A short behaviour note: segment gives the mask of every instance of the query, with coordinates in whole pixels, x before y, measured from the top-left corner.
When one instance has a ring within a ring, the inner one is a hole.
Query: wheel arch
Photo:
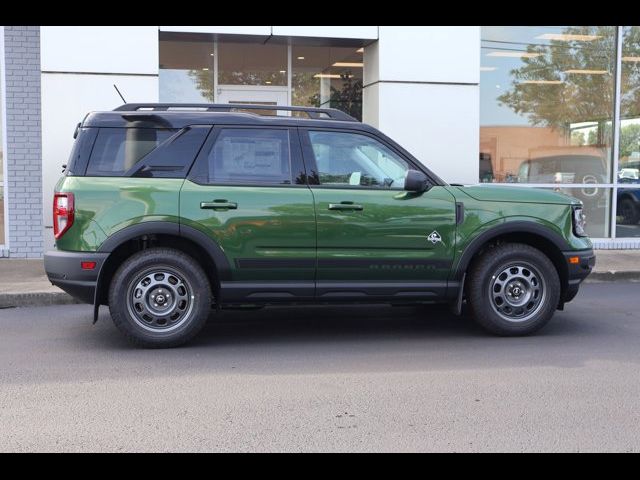
[[[551,229],[530,221],[510,221],[493,227],[480,234],[467,245],[454,270],[453,275],[454,280],[461,281],[472,262],[488,248],[501,243],[521,243],[529,245],[543,252],[553,263],[558,273],[562,288],[562,298],[567,287],[569,272],[562,252],[572,248],[565,239]]]
[[[217,298],[221,281],[229,280],[231,276],[231,271],[229,263],[220,245],[204,233],[192,227],[173,222],[161,221],[150,221],[123,228],[111,236],[99,247],[98,251],[110,253],[99,272],[96,288],[94,302],[94,308],[108,303],[108,292],[111,281],[115,272],[122,262],[132,255],[147,248],[162,246],[177,249],[196,259],[203,267],[209,279],[214,297]]]

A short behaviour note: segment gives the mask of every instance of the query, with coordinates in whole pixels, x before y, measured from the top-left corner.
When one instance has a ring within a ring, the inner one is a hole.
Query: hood
[[[568,195],[546,189],[527,187],[517,187],[497,185],[478,185],[476,186],[467,186],[455,187],[460,191],[479,201],[505,202],[522,203],[555,204],[567,205],[570,204],[580,204],[579,200]]]

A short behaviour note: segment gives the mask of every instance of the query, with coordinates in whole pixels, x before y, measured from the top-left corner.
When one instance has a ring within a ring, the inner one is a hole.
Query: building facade
[[[450,183],[487,183],[561,190],[584,201],[590,234],[599,248],[640,248],[640,27],[573,26],[541,27],[242,26],[156,26],[122,27],[0,26],[0,129],[2,138],[0,166],[0,256],[22,258],[39,257],[53,245],[51,209],[52,191],[71,150],[74,129],[88,111],[109,110],[127,102],[240,103],[336,107],[384,131]]]

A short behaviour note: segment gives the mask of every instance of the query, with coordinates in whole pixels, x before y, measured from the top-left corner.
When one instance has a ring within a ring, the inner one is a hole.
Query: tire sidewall
[[[560,284],[557,272],[550,260],[541,252],[528,246],[522,245],[520,249],[513,248],[517,246],[512,243],[511,248],[493,252],[485,258],[481,258],[472,273],[471,298],[472,310],[477,321],[484,327],[494,333],[502,335],[525,335],[534,332],[546,324],[554,314],[560,299]],[[508,266],[519,262],[529,264],[536,269],[542,278],[544,286],[544,301],[532,318],[524,321],[508,321],[501,317],[492,307],[490,291],[493,278]]]
[[[149,249],[138,253],[129,258],[125,262],[115,273],[109,291],[109,306],[112,318],[116,326],[132,340],[140,345],[152,347],[157,346],[174,346],[184,343],[193,337],[204,325],[211,309],[211,295],[208,279],[198,264],[190,257],[180,252],[168,249]],[[153,331],[143,328],[133,317],[128,307],[129,301],[128,297],[131,286],[140,276],[145,271],[152,268],[157,270],[166,269],[172,270],[179,274],[189,286],[192,305],[191,310],[187,318],[179,327],[169,331]]]

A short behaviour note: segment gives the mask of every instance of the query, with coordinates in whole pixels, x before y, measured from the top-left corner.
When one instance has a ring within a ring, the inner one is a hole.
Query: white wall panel
[[[363,89],[363,107],[362,114],[363,122],[367,123],[373,127],[378,128],[380,115],[379,112],[380,84],[377,83]]]
[[[158,74],[158,26],[41,26],[41,63],[43,71],[121,73]]]
[[[378,80],[409,81],[479,83],[480,41],[480,26],[423,26],[419,27],[407,26],[379,26],[379,51]]]
[[[478,182],[479,122],[479,86],[381,83],[376,85],[378,89],[378,112],[377,127],[400,144],[447,182],[471,184]],[[365,115],[365,123],[370,121]]]

